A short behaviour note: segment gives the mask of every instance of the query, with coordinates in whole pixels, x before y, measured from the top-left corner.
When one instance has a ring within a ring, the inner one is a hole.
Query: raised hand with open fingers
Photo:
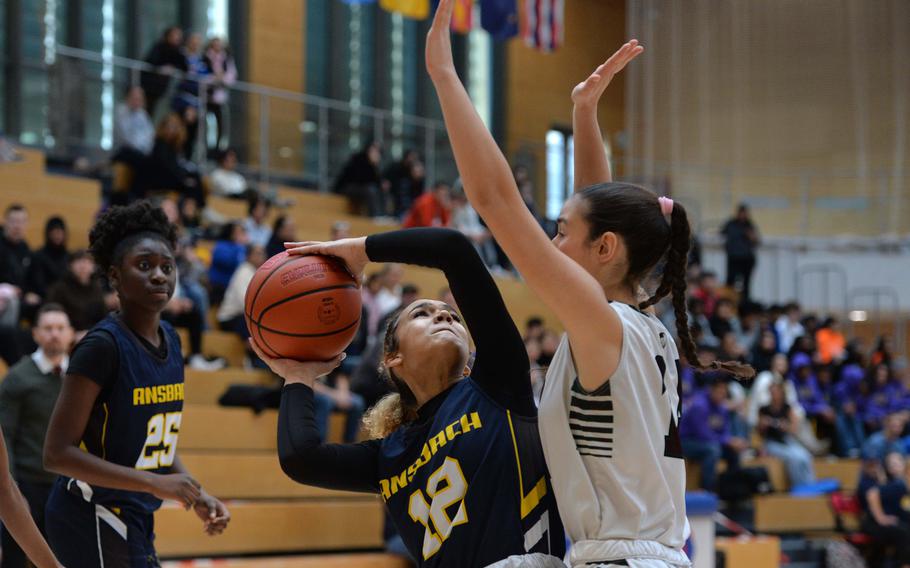
[[[596,106],[601,96],[615,75],[623,69],[627,64],[644,51],[644,47],[636,39],[632,39],[621,47],[604,62],[596,68],[592,74],[573,89],[571,97],[575,106],[582,105]]]
[[[454,6],[454,0],[440,0],[430,29],[427,36],[425,51],[425,62],[428,73],[433,80],[443,75],[456,73],[452,52],[450,27]]]
[[[251,338],[249,344],[259,358],[277,375],[284,379],[286,383],[301,383],[312,387],[316,380],[331,373],[342,362],[346,355],[342,353],[328,361],[299,361],[291,359],[270,357],[259,348]]]

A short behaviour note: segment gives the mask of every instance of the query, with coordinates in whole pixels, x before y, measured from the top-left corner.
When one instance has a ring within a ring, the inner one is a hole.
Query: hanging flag
[[[474,0],[454,0],[454,6],[450,28],[452,31],[463,34],[469,33],[473,28],[473,22]],[[432,5],[433,14],[438,8],[439,0],[433,0]],[[484,4],[482,0],[480,5]]]
[[[473,27],[473,20],[474,0],[455,0],[451,23],[451,29],[456,32],[463,34],[469,33]]]
[[[481,12],[481,25],[494,39],[501,40],[507,39],[518,35],[518,28],[519,18],[516,0],[482,0],[480,4]]]
[[[380,0],[380,5],[384,10],[392,12],[397,12],[408,18],[422,20],[428,18],[430,11],[430,0]]]
[[[522,33],[526,44],[544,52],[552,52],[563,44],[564,37],[564,0],[525,0],[525,8],[522,19]]]

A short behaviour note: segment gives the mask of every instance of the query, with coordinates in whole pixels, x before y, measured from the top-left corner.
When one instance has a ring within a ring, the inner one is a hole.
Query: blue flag
[[[481,0],[480,4],[481,12],[481,25],[494,39],[501,40],[507,39],[518,35],[519,18],[516,0]]]
[[[377,1],[375,0],[341,0],[342,3],[350,5],[355,4],[369,4],[374,3]]]

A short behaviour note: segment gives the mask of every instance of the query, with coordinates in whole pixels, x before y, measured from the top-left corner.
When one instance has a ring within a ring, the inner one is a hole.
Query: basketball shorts
[[[158,568],[160,564],[154,548],[153,515],[129,509],[110,508],[86,501],[73,479],[65,484],[59,479],[49,497],[45,513],[45,523],[48,541],[53,551],[61,563],[68,568]]]

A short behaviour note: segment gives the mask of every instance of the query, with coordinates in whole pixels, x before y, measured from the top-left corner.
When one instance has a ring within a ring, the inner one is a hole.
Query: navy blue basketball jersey
[[[565,551],[564,533],[549,480],[535,417],[516,416],[498,404],[468,377],[452,386],[432,418],[403,426],[382,441],[379,462],[379,488],[405,544],[422,566],[484,566],[522,551],[548,553],[562,559]]]
[[[167,358],[159,358],[148,351],[134,334],[115,316],[109,316],[93,328],[107,331],[114,338],[119,358],[119,368],[116,380],[110,385],[102,389],[86,428],[81,444],[83,449],[109,462],[124,466],[156,473],[169,473],[176,456],[177,442],[181,424],[184,395],[184,364],[178,335],[166,321],[161,322],[167,349]],[[90,502],[111,507],[126,507],[151,513],[160,508],[161,500],[148,493],[118,490],[90,485],[79,480],[64,478],[68,491],[79,493]]]

